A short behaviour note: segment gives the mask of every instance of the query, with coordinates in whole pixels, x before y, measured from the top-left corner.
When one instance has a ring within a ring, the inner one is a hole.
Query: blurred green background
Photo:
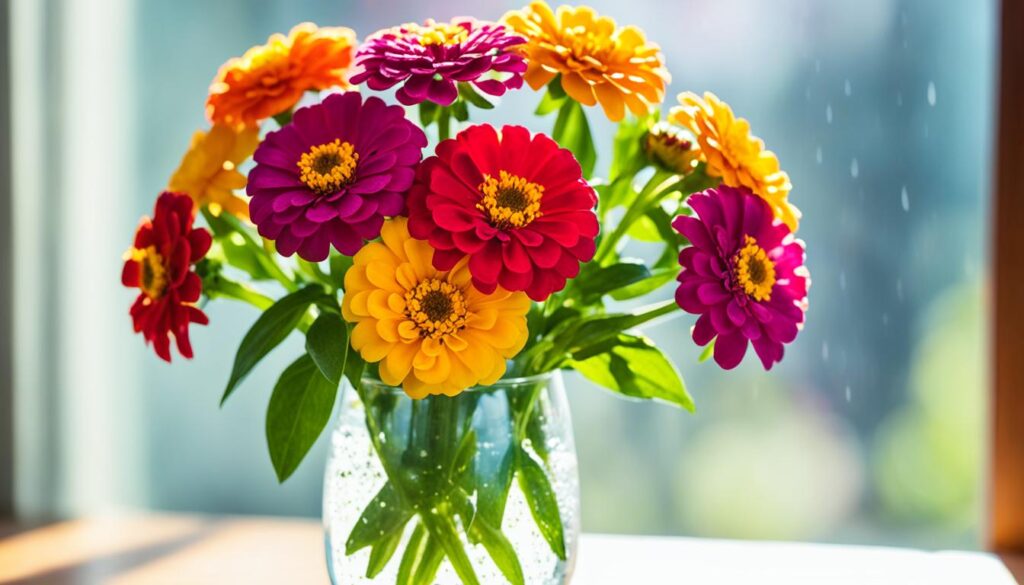
[[[713,90],[749,120],[791,175],[813,282],[807,326],[776,371],[764,373],[752,358],[732,373],[698,362],[686,315],[646,330],[674,358],[699,406],[695,416],[661,405],[621,401],[574,375],[568,377],[582,474],[583,526],[586,531],[898,544],[930,548],[978,546],[987,382],[987,227],[995,14],[993,2],[916,2],[896,0],[675,2],[598,0],[591,5],[621,22],[636,24],[663,47],[673,79],[669,92]],[[43,322],[24,350],[47,348],[55,358],[33,362],[18,391],[32,394],[18,430],[32,463],[18,475],[20,505],[38,514],[87,512],[123,507],[220,513],[320,515],[324,437],[286,486],[277,486],[263,438],[263,414],[275,376],[300,349],[298,339],[277,350],[220,410],[217,403],[236,346],[256,314],[251,308],[215,303],[207,308],[213,326],[195,331],[196,360],[167,366],[154,358],[131,333],[127,310],[132,294],[117,287],[120,259],[138,217],[147,212],[203,119],[205,91],[220,63],[302,20],[353,27],[361,37],[399,22],[468,14],[494,20],[518,2],[321,0],[209,1],[102,0],[98,16],[82,1],[63,14],[16,0],[14,20],[45,32],[41,39],[14,32],[22,47],[46,46],[20,69],[23,105],[45,120],[33,157],[43,176],[29,183],[43,203],[73,200],[106,214],[86,239],[46,237],[70,220],[66,213],[41,224],[40,259],[60,258],[56,273],[30,266],[18,290],[31,301],[22,319]],[[547,132],[554,120],[529,117],[540,96],[528,90],[509,95],[485,120],[523,123]],[[613,128],[596,110],[589,113],[599,143],[599,169],[606,164]],[[52,152],[63,162],[64,179],[45,177]],[[79,182],[76,168],[113,186]],[[78,262],[84,243],[93,272]]]

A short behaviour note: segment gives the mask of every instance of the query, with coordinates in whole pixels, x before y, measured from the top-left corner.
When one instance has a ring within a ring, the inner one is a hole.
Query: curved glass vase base
[[[436,396],[413,401],[400,390],[366,379],[358,392],[346,384],[325,473],[323,510],[328,571],[335,585],[413,583],[456,585],[463,583],[517,583],[555,585],[570,582],[579,532],[579,500],[577,462],[570,415],[561,375],[557,373],[502,381],[490,387],[470,389],[454,397]]]

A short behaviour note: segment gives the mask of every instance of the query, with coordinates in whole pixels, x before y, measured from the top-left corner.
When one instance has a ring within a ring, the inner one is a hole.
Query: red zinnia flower
[[[439,270],[450,270],[463,256],[469,256],[469,267],[475,287],[487,295],[499,285],[509,291],[524,291],[537,302],[564,288],[567,279],[577,276],[580,264],[593,258],[599,225],[593,209],[598,197],[582,177],[580,165],[569,150],[561,149],[555,141],[541,133],[533,136],[521,126],[504,126],[499,134],[491,125],[474,125],[438,145],[435,155],[422,164],[408,199],[410,232],[416,238],[428,240],[435,249],[433,264]]]
[[[211,236],[205,228],[193,228],[193,201],[188,195],[164,191],[157,200],[153,219],[144,218],[136,232],[133,247],[129,250],[122,274],[122,282],[126,287],[139,288],[141,292],[130,310],[135,332],[142,332],[147,344],[151,342],[158,357],[171,362],[169,335],[174,335],[179,353],[186,358],[191,358],[193,354],[188,335],[189,323],[208,324],[208,317],[193,304],[199,300],[202,286],[200,277],[190,269],[192,265],[205,256],[211,245]]]

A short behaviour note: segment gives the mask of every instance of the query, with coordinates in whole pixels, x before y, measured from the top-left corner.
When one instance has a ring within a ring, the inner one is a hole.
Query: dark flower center
[[[465,326],[467,309],[462,291],[454,285],[441,279],[431,278],[419,283],[405,294],[406,314],[417,328],[421,337],[429,337],[443,341],[444,336],[457,332]]]
[[[482,197],[475,207],[485,213],[491,224],[500,229],[507,229],[524,227],[543,214],[540,209],[544,190],[544,186],[528,181],[524,178],[502,170],[497,178],[490,175],[484,175],[484,181],[478,187]]]
[[[153,300],[159,299],[165,292],[168,282],[163,258],[153,245],[143,249],[136,249],[131,251],[132,259],[139,263],[140,273],[140,288],[146,296]]]
[[[736,284],[743,292],[756,301],[769,301],[776,278],[775,266],[765,250],[757,244],[755,239],[749,236],[744,236],[744,247],[740,249],[733,258],[733,277]]]
[[[359,156],[351,143],[343,142],[338,138],[331,142],[311,147],[309,151],[303,154],[297,164],[300,170],[300,180],[308,187],[316,193],[323,195],[335,193],[354,179],[356,166]]]
[[[420,301],[421,309],[431,321],[439,321],[446,320],[453,310],[453,306],[452,299],[445,293],[438,290],[427,292]]]

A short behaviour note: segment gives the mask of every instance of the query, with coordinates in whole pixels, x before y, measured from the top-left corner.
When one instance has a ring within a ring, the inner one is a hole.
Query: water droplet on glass
[[[889,322],[889,317],[888,313],[883,313],[882,316],[882,322],[883,326],[888,326]]]
[[[858,161],[855,157],[851,162],[850,171],[852,177],[856,179],[859,175],[859,166]]]
[[[823,161],[823,152],[821,147],[819,146],[816,150],[815,157],[816,163],[820,165]]]
[[[428,454],[426,450],[421,449],[419,453],[419,456],[422,458],[426,458]]]
[[[936,88],[934,82],[929,82],[927,89],[927,99],[930,106],[935,106],[937,98],[936,92]]]
[[[378,433],[378,438],[379,442],[384,443],[386,443],[386,437],[385,433],[382,431]]]
[[[904,211],[908,212],[910,207],[909,196],[906,186],[903,186],[901,192],[901,205]]]
[[[848,403],[851,402],[852,394],[851,389],[849,385],[848,384],[845,388],[845,399]]]
[[[896,100],[897,106],[902,106],[903,104],[903,99],[902,92],[898,91],[896,95]]]
[[[904,299],[904,293],[903,284],[901,279],[897,279],[896,284],[896,288],[897,296],[898,300],[903,301]]]
[[[828,124],[831,124],[833,120],[833,112],[831,104],[829,104],[826,108],[826,120]]]
[[[849,79],[846,79],[844,85],[844,92],[847,97],[851,96],[852,94],[852,87],[851,83]]]
[[[820,73],[821,69],[821,60],[816,58],[814,68],[815,66],[815,71],[816,73]]]
[[[379,504],[379,505],[381,508],[385,508],[387,507],[387,503],[385,501],[381,501]]]
[[[827,342],[823,342],[821,350],[822,360],[827,362],[829,358],[829,347]]]
[[[845,271],[841,271],[839,277],[839,283],[841,290],[846,290],[847,283]]]

